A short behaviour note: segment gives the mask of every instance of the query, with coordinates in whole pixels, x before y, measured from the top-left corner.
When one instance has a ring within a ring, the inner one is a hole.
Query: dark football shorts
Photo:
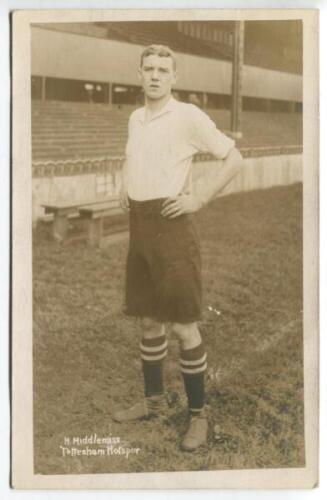
[[[138,201],[130,200],[130,240],[127,261],[126,286],[126,314],[137,317],[149,317],[161,322],[191,323],[201,319],[201,261],[199,241],[191,215],[182,215],[173,219],[167,219],[161,215],[162,205],[164,198],[145,201]]]

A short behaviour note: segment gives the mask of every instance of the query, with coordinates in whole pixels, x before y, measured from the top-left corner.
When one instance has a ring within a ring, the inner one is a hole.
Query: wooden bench
[[[112,219],[108,239],[112,242],[120,241],[128,236],[128,227],[127,218],[125,213],[120,206],[119,200],[112,200],[98,204],[83,206],[79,207],[79,211],[81,218],[84,218],[87,222],[87,240],[89,245],[93,247],[100,246],[103,239],[104,227],[104,219],[107,217],[114,218],[114,216],[121,216],[116,219],[116,224]]]
[[[108,198],[97,198],[99,199],[85,200],[80,200],[77,202],[70,203],[64,202],[58,202],[54,204],[45,204],[41,205],[45,208],[45,214],[54,214],[54,219],[52,229],[52,235],[54,240],[61,242],[66,238],[69,226],[69,218],[79,217],[79,207],[95,206],[99,204],[103,204],[104,202],[109,201]],[[113,199],[109,200],[118,203],[118,198],[112,198]]]

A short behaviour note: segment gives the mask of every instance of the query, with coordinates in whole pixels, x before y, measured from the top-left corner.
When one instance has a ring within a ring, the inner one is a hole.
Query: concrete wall
[[[36,75],[72,79],[91,80],[135,85],[139,84],[137,77],[137,70],[140,54],[144,47],[139,45],[50,30],[42,28],[32,27],[32,63],[31,74]],[[216,93],[231,94],[231,63],[187,54],[177,54],[178,62],[178,81],[175,88]],[[244,86],[243,95],[261,98],[267,98],[296,101],[302,101],[302,76],[248,66],[244,66]]]
[[[33,177],[32,185],[33,207],[33,221],[43,215],[44,211],[41,204],[50,204],[62,201],[72,202],[97,198],[110,197],[119,193],[121,182],[119,170],[112,174],[104,174],[96,173],[65,176]],[[302,154],[286,154],[284,155],[250,158],[244,159],[243,169],[224,191],[225,194],[262,188],[266,188],[277,185],[285,185],[302,181]],[[203,174],[208,173],[214,169],[219,168],[220,161],[212,161],[208,162],[196,162],[193,166],[193,182],[200,181]]]

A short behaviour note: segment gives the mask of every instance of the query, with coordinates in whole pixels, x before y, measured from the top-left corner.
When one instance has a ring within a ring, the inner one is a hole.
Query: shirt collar
[[[167,113],[173,111],[176,107],[177,101],[171,96],[167,103],[152,117],[150,121],[154,120]],[[140,121],[144,124],[145,120],[145,107],[143,107],[139,116]]]

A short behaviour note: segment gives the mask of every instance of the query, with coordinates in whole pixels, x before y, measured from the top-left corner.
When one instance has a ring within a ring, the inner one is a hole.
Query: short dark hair
[[[163,45],[158,45],[154,44],[145,48],[141,54],[140,63],[140,67],[142,67],[144,58],[150,55],[157,55],[160,57],[169,57],[171,58],[173,62],[173,67],[175,71],[176,69],[176,62],[175,55],[171,49],[167,46]]]

